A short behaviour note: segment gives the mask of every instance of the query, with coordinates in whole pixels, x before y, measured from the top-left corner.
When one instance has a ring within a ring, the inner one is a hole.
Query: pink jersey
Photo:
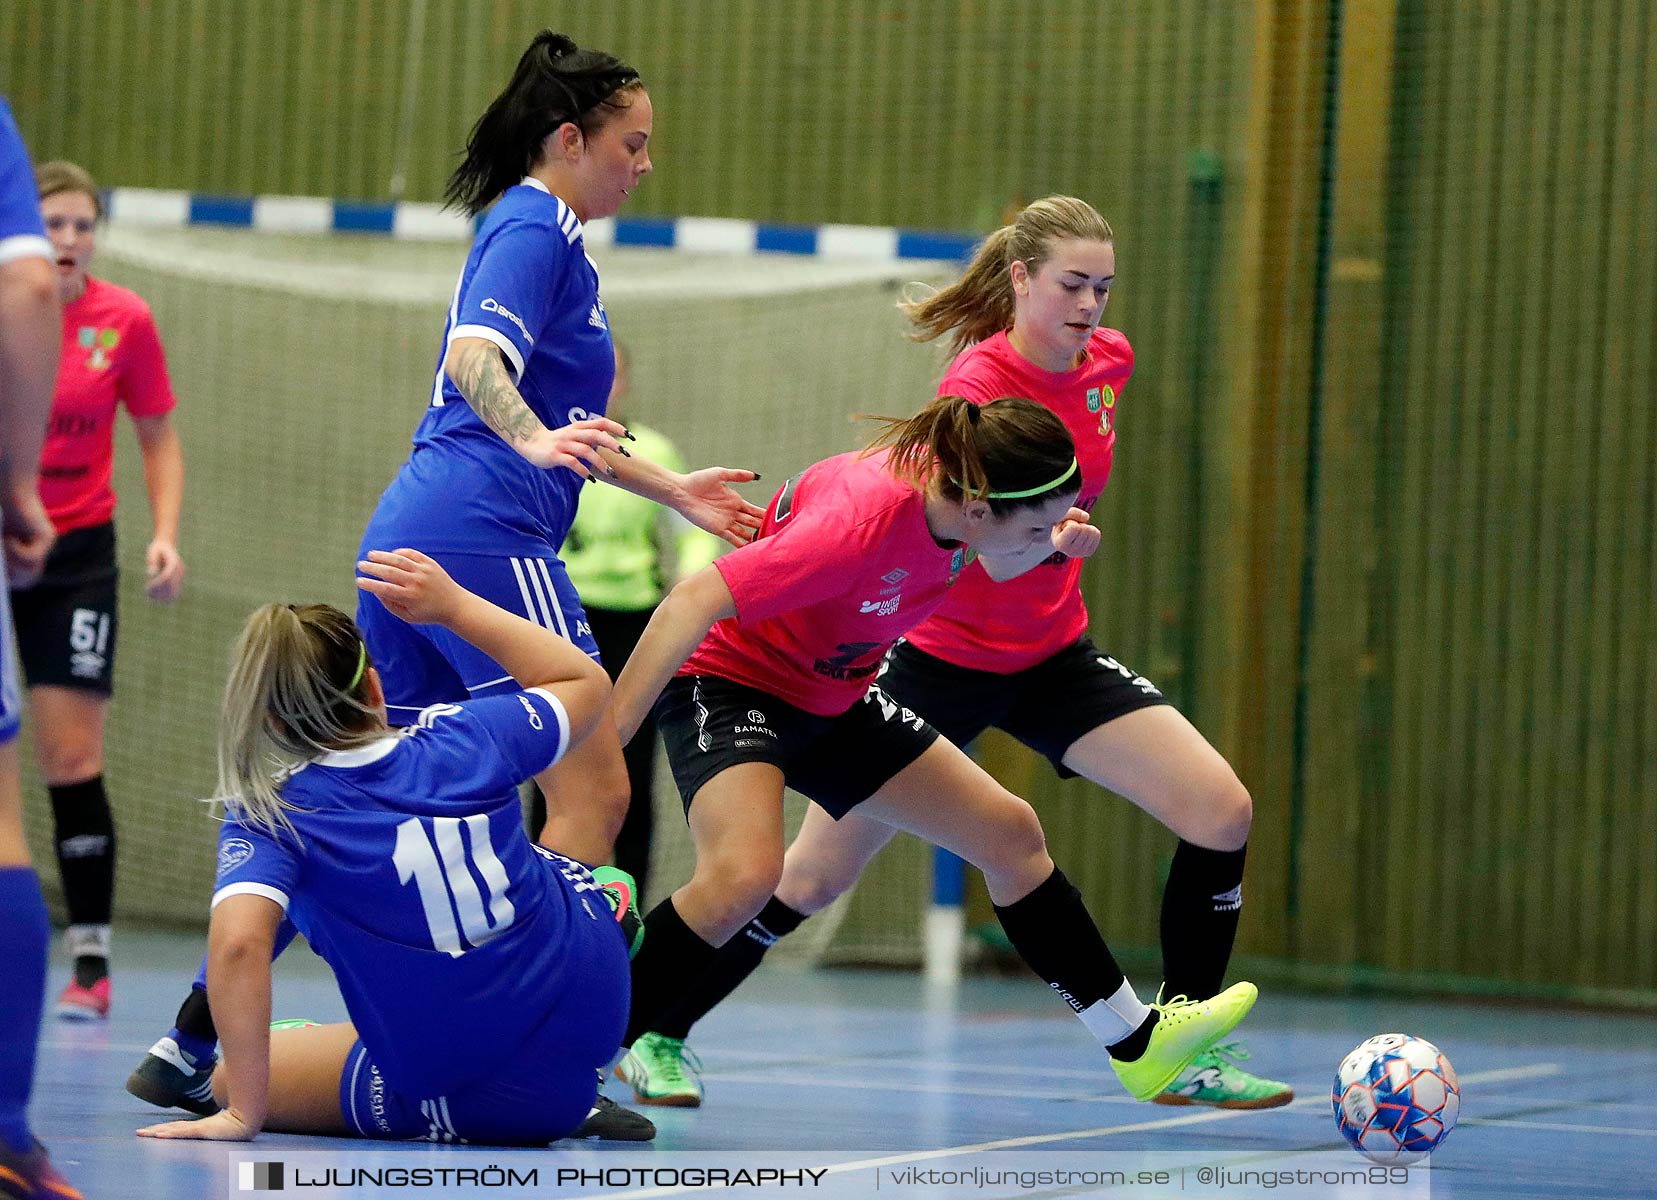
[[[808,712],[829,717],[843,713],[865,693],[888,647],[942,603],[971,554],[960,544],[940,545],[928,531],[922,493],[890,474],[885,451],[864,458],[853,452],[818,462],[776,494],[756,541],[714,561],[735,601],[738,616],[717,623],[679,673],[714,675],[762,690]]]
[[[58,533],[101,524],[112,519],[116,498],[112,485],[113,433],[117,403],[124,404],[134,418],[168,414],[175,405],[160,341],[148,306],[135,292],[91,277],[82,296],[64,307],[59,370],[40,470],[40,494]]]
[[[1082,560],[1056,555],[1014,579],[996,583],[977,564],[964,572],[947,605],[905,636],[910,644],[928,654],[958,666],[1004,674],[1029,668],[1077,641],[1085,631],[1088,619],[1080,587]],[[938,395],[959,395],[979,403],[1010,396],[1027,398],[1048,408],[1062,419],[1074,439],[1083,483],[1077,505],[1090,513],[1106,485],[1112,464],[1118,399],[1133,370],[1133,352],[1123,333],[1100,326],[1089,340],[1083,365],[1058,374],[1039,369],[1013,349],[1004,331],[964,350],[951,365],[939,386]]]

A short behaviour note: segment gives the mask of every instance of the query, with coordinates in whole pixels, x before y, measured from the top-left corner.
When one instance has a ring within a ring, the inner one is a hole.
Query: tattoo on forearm
[[[458,362],[455,381],[458,389],[488,426],[509,443],[516,445],[544,427],[511,382],[498,353],[488,346],[472,346],[464,349]]]

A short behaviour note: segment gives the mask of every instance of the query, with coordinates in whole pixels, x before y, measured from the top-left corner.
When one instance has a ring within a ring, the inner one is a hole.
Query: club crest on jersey
[[[1111,412],[1115,406],[1117,398],[1113,388],[1108,385],[1086,389],[1086,400],[1088,412],[1099,414],[1100,418],[1097,433],[1102,436],[1111,433]]]
[[[253,856],[255,849],[249,840],[238,838],[225,839],[219,849],[217,864],[217,872],[220,877],[225,876],[247,861]]]
[[[119,344],[119,332],[112,328],[101,329],[91,326],[80,326],[77,333],[78,344],[91,352],[84,364],[88,369],[100,371],[108,369],[111,364],[110,352]]]

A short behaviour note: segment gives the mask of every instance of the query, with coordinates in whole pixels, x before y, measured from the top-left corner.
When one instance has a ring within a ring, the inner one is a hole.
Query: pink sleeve
[[[149,309],[141,305],[135,312],[125,334],[118,394],[131,415],[136,418],[158,416],[170,412],[176,405],[159,336]]]
[[[724,555],[714,561],[733,597],[740,625],[766,619],[842,594],[849,588],[856,573],[847,566],[861,553],[866,537],[867,521],[848,529],[830,529],[830,522],[798,512],[794,518],[769,535]]]

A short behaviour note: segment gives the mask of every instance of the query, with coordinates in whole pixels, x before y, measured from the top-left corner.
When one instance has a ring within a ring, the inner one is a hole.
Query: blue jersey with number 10
[[[326,754],[295,771],[282,786],[296,836],[229,819],[222,828],[214,903],[248,893],[276,901],[334,971],[353,1025],[388,1082],[421,1095],[439,1095],[494,1072],[547,1022],[559,995],[582,981],[565,979],[563,950],[573,921],[614,921],[608,905],[583,867],[539,852],[525,835],[516,784],[554,762],[568,745],[568,721],[561,704],[547,691],[535,689],[425,710],[414,725],[361,748]]]
[[[429,553],[524,555],[559,548],[573,520],[582,479],[567,467],[544,469],[531,465],[485,424],[447,377],[442,363],[454,338],[478,337],[496,345],[522,398],[544,426],[553,428],[605,413],[614,373],[614,351],[599,290],[598,270],[584,250],[581,223],[571,209],[536,180],[529,179],[505,192],[480,227],[452,299],[428,409],[415,432],[413,453],[384,495],[369,527],[364,546],[416,545]]]

